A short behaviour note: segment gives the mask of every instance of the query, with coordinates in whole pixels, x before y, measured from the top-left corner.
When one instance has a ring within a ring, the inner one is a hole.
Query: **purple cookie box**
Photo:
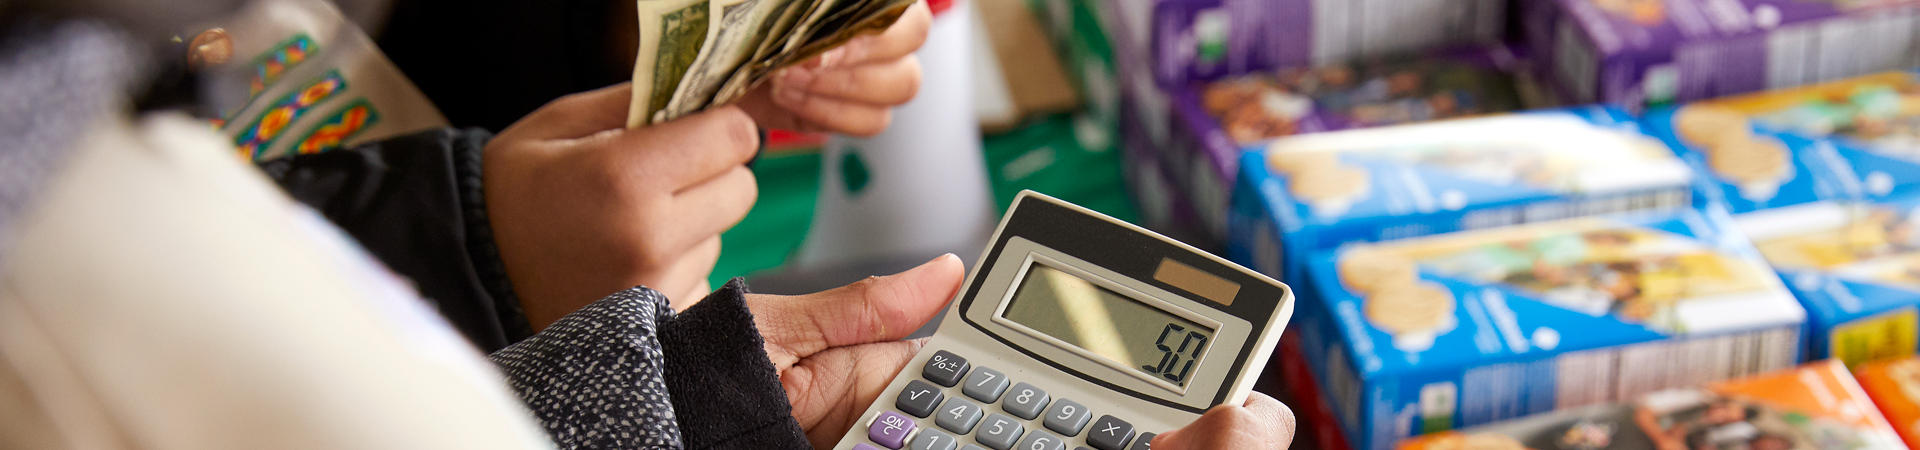
[[[1157,0],[1151,9],[1150,52],[1155,79],[1166,87],[1262,70],[1458,46],[1496,43],[1504,36],[1508,6],[1508,0]]]
[[[1231,137],[1219,119],[1208,113],[1200,98],[1204,83],[1191,83],[1189,87],[1172,90],[1169,95],[1170,138],[1159,147],[1160,162],[1183,205],[1192,209],[1198,229],[1212,240],[1221,241],[1225,239],[1227,212],[1231,192],[1239,172],[1240,155],[1249,148],[1239,144]],[[1489,74],[1504,74],[1514,70],[1519,59],[1514,50],[1503,45],[1439,51],[1413,60],[1442,61],[1480,69]],[[1295,122],[1295,134],[1331,131],[1361,127],[1341,114],[1330,113],[1316,106],[1316,110]],[[1490,112],[1518,109],[1522,105],[1509,105]]]
[[[1568,103],[1604,102],[1639,108],[1786,87],[1920,65],[1920,2],[1873,0],[1539,0],[1523,2],[1523,39],[1541,52],[1536,75]]]

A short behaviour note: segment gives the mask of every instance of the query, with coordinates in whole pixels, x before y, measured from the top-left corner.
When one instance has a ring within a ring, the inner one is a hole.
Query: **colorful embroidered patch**
[[[269,86],[278,81],[285,72],[306,60],[308,56],[319,51],[318,47],[314,45],[311,38],[305,34],[297,34],[273,49],[256,57],[254,62],[255,72],[250,82],[249,96],[257,96]]]
[[[379,114],[370,102],[363,98],[356,100],[338,111],[300,141],[294,150],[300,154],[312,154],[332,150],[341,146],[345,141],[366,128],[378,122]]]
[[[314,106],[332,97],[337,93],[346,89],[345,80],[338,71],[332,71],[315,81],[277,101],[239,135],[235,139],[237,150],[244,156],[259,158],[262,151],[272,145],[287,127],[301,117]]]

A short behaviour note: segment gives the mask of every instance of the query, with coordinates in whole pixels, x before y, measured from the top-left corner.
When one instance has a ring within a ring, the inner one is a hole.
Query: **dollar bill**
[[[640,43],[634,71],[634,95],[627,125],[632,128],[670,120],[735,101],[766,80],[779,69],[808,60],[859,35],[883,30],[896,21],[916,0],[637,0]]]
[[[672,98],[685,74],[703,47],[708,34],[710,0],[643,0],[637,2],[640,44],[636,58],[633,85],[634,94],[629,113],[628,126],[635,127],[653,123]]]
[[[790,2],[786,0],[712,0],[710,18],[715,21],[709,27],[704,47],[684,76],[664,111],[663,120],[671,120],[706,108],[727,79],[756,52],[766,30],[766,18],[780,11]]]

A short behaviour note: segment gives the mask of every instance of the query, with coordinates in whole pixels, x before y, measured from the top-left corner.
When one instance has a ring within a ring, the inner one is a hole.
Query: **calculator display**
[[[1216,331],[1159,308],[1097,285],[1090,281],[1034,261],[1004,310],[1001,317],[1094,354],[1179,386],[1184,387]]]

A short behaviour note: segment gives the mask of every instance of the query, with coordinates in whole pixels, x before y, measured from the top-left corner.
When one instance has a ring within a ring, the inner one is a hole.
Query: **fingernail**
[[[780,82],[784,86],[795,89],[801,89],[809,87],[815,78],[815,73],[811,70],[796,68],[783,69]]]

